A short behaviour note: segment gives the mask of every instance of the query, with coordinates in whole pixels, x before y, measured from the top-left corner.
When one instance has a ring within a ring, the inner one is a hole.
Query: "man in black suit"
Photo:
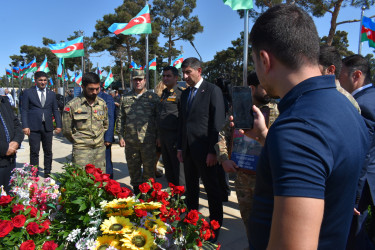
[[[62,125],[55,93],[47,89],[46,86],[48,83],[48,77],[46,73],[41,71],[39,71],[34,74],[36,84],[37,86],[24,91],[22,103],[22,111],[21,115],[23,131],[25,135],[28,135],[30,148],[30,165],[39,165],[39,161],[40,141],[42,144],[44,155],[44,178],[49,177],[51,172],[52,156],[52,140],[54,127],[53,124],[53,117],[55,118],[56,124],[55,132],[60,134]]]
[[[343,59],[343,65],[339,79],[341,84],[344,89],[351,93],[358,103],[361,110],[361,114],[369,130],[370,140],[370,148],[366,156],[366,160],[359,179],[356,197],[356,206],[354,209],[354,215],[348,241],[347,249],[375,249],[375,245],[369,240],[369,236],[374,236],[375,220],[373,215],[370,222],[366,223],[368,216],[368,206],[370,205],[374,210],[375,192],[375,88],[371,82],[370,66],[367,59],[360,55],[353,55]],[[368,227],[371,231],[366,232],[366,224],[371,225]]]
[[[214,146],[218,141],[218,134],[224,124],[225,116],[225,111],[222,92],[218,87],[204,80],[201,76],[202,70],[200,61],[195,58],[188,58],[182,62],[182,70],[184,79],[190,87],[181,93],[181,101],[179,117],[178,150],[177,156],[180,162],[184,163],[185,176],[187,191],[187,205],[189,209],[194,209],[198,210],[199,204],[199,176],[201,178],[207,194],[210,214],[210,220],[216,220],[222,226],[223,214],[223,209],[222,202],[224,198],[224,188],[225,178],[223,169],[218,164]],[[219,231],[217,230],[213,241],[216,241]]]

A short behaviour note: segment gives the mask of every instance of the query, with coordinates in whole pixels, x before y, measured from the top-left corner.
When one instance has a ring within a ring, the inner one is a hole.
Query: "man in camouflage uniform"
[[[180,163],[177,157],[177,147],[178,125],[178,112],[181,94],[183,89],[177,85],[178,75],[178,70],[172,66],[168,66],[163,69],[163,82],[166,86],[162,93],[161,99],[158,108],[159,113],[158,116],[158,125],[160,136],[160,143],[162,154],[166,177],[168,182],[172,183],[175,185],[179,185]]]
[[[82,78],[82,94],[72,100],[65,106],[63,114],[63,134],[69,141],[73,143],[73,156],[72,163],[83,166],[87,164],[93,164],[104,172],[106,171],[104,134],[108,128],[108,113],[106,104],[104,100],[97,96],[100,90],[100,79],[98,75],[90,72],[91,73],[85,73]]]
[[[219,134],[219,140],[215,147],[218,156],[218,160],[222,165],[225,172],[236,172],[237,176],[235,182],[235,188],[240,210],[241,216],[246,228],[246,229],[252,206],[256,177],[255,172],[237,166],[235,162],[230,159],[233,135],[233,128],[230,127],[229,116],[223,129]],[[252,92],[252,99],[253,105],[255,105],[261,110],[265,117],[268,127],[271,126],[278,116],[279,114],[276,103],[272,102],[270,97],[267,94],[263,87],[259,85],[259,81],[255,72],[254,71],[249,73],[248,78],[248,84],[251,88]],[[260,143],[256,142],[254,143],[258,144]]]
[[[341,57],[338,51],[334,46],[322,45],[321,47],[320,45],[319,66],[322,75],[335,75],[335,79],[336,89],[345,96],[346,96],[353,105],[358,111],[361,114],[361,110],[357,102],[352,95],[341,86],[339,81],[338,78],[340,74],[342,66],[342,62]]]
[[[146,82],[144,70],[134,70],[132,76],[132,81],[133,89],[121,98],[120,108],[117,120],[117,124],[116,128],[119,136],[119,143],[121,147],[125,147],[125,154],[132,185],[135,193],[139,193],[139,185],[148,179],[155,176],[155,172],[154,165],[155,165],[157,130],[156,124],[157,114],[157,106],[160,100],[159,96],[151,91],[147,91],[145,87]],[[141,167],[143,163],[143,172]]]

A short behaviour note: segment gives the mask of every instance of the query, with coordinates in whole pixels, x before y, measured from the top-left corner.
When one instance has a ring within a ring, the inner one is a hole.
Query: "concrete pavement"
[[[224,219],[223,224],[218,241],[222,246],[222,249],[245,249],[247,245],[246,231],[241,219],[236,196],[234,189],[234,180],[235,176],[230,176],[230,182],[231,194],[229,198],[229,201],[224,203]],[[53,139],[53,152],[52,173],[62,172],[62,166],[67,162],[71,161],[72,144],[60,135],[55,135]],[[112,146],[112,159],[114,167],[114,179],[123,185],[130,188],[130,178],[128,172],[124,151],[117,143]],[[23,148],[18,150],[17,157],[17,166],[21,166],[25,163],[29,163],[29,144],[27,136],[26,137],[22,144]],[[203,185],[201,185],[200,201],[200,207],[199,211],[205,216],[208,217],[209,213],[207,199]],[[163,184],[163,187],[167,187],[167,182],[164,176],[155,180]],[[41,148],[40,157],[40,166],[43,166],[43,153]],[[39,172],[43,175],[43,170]]]

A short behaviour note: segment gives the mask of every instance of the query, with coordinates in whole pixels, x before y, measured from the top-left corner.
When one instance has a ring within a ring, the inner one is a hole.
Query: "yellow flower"
[[[133,226],[131,222],[130,222],[128,218],[121,217],[117,216],[113,216],[103,222],[101,226],[101,230],[103,231],[103,234],[121,234],[129,232],[131,232]]]
[[[159,235],[160,235],[164,236],[167,231],[167,227],[164,222],[159,219],[157,219],[154,217],[146,220],[144,224],[147,229],[151,232],[156,233]]]
[[[127,197],[129,198],[122,198],[113,200],[107,204],[106,204],[105,208],[107,209],[110,208],[115,209],[119,209],[128,208],[133,206],[135,202],[133,198],[131,197]]]
[[[101,250],[106,249],[111,246],[116,248],[117,249],[121,249],[120,245],[119,247],[120,242],[114,237],[116,236],[111,236],[103,235],[105,236],[98,237],[96,240],[96,246],[95,250]]]
[[[128,210],[122,210],[111,212],[110,211],[107,215],[107,217],[116,216],[121,216],[126,217],[132,215],[134,212],[134,210],[130,209]]]
[[[124,238],[123,238],[119,240],[123,242],[122,246],[128,248],[132,250],[136,250],[138,249],[143,250],[150,249],[154,244],[154,239],[151,233],[147,230],[143,228],[138,228],[138,229],[134,231],[130,234],[124,234]]]
[[[152,210],[160,208],[162,205],[162,203],[156,202],[143,202],[145,203],[136,204],[135,207],[137,209],[148,210]]]

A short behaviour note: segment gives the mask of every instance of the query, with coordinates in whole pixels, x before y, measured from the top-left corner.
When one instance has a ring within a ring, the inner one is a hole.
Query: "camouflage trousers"
[[[253,204],[253,199],[255,186],[256,176],[242,171],[238,171],[237,176],[235,182],[235,188],[239,206],[241,216],[246,228],[247,234],[248,236],[248,222]]]
[[[103,146],[94,148],[90,147],[83,148],[81,147],[75,147],[73,144],[73,152],[72,163],[79,165],[84,166],[87,164],[92,164],[99,168],[105,173],[106,171],[105,148],[106,149],[104,144],[103,142]]]
[[[137,186],[142,183],[146,181],[150,178],[155,178],[155,172],[156,150],[156,145],[153,143],[150,144],[146,143],[126,143],[125,150],[126,159],[132,187]],[[143,164],[143,169],[141,168]]]

